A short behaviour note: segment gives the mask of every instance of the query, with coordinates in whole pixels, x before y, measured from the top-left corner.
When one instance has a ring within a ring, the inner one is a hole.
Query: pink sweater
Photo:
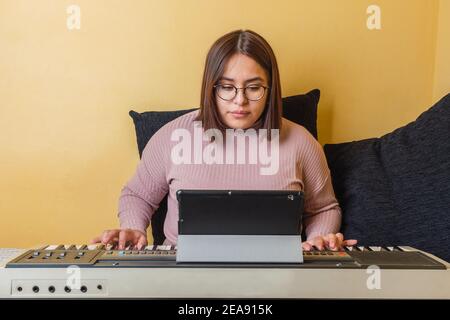
[[[134,175],[121,190],[118,214],[121,228],[129,228],[146,232],[153,214],[166,194],[169,193],[167,214],[164,226],[166,244],[176,244],[178,233],[178,203],[176,197],[176,190],[181,189],[297,190],[305,191],[303,225],[307,238],[339,232],[341,220],[341,211],[333,190],[330,173],[322,147],[305,128],[284,118],[279,138],[279,162],[278,169],[270,174],[261,174],[261,168],[267,168],[269,164],[251,162],[248,157],[250,143],[245,143],[247,153],[244,164],[237,162],[237,143],[235,143],[235,160],[230,162],[225,160],[221,163],[208,163],[203,159],[195,159],[194,122],[199,110],[195,110],[176,119],[163,126],[147,143]],[[175,140],[172,136],[175,129],[181,129],[186,134],[190,133],[192,140],[192,162],[176,163],[172,154],[172,148],[180,145],[181,137]],[[204,151],[210,141],[204,141],[202,146]],[[223,159],[226,153],[224,142]]]

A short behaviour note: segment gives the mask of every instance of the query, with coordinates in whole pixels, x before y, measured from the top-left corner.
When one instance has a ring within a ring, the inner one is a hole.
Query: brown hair
[[[234,54],[239,53],[246,55],[256,61],[266,72],[268,76],[268,84],[270,88],[267,92],[268,96],[265,108],[261,116],[254,125],[253,128],[258,129],[268,129],[269,136],[272,129],[281,129],[282,104],[280,78],[276,59],[272,49],[266,40],[254,31],[248,30],[237,30],[226,34],[214,42],[207,55],[203,77],[201,93],[200,110],[199,114],[196,120],[202,122],[204,130],[215,128],[223,131],[228,128],[221,120],[218,110],[215,97],[214,86],[222,76],[224,71],[225,66],[229,60]]]

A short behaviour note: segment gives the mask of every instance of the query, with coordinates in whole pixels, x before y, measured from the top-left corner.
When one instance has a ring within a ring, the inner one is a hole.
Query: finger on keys
[[[121,230],[119,233],[119,250],[124,250],[127,243],[128,230]]]
[[[312,245],[306,241],[302,243],[302,247],[304,251],[310,251],[312,247]]]
[[[105,231],[104,231],[101,237],[101,241],[104,245],[108,244],[111,239],[115,234],[115,230],[107,230]]]
[[[139,239],[137,244],[137,248],[138,250],[142,250],[142,248],[143,248],[147,245],[147,241],[145,236],[141,235]]]
[[[330,250],[334,251],[338,251],[342,249],[343,243],[343,237],[339,236],[339,234],[335,234],[333,235],[334,241],[334,246],[332,245],[330,245]]]
[[[316,236],[318,237],[314,238],[313,243],[314,241],[314,247],[315,247],[320,251],[322,251],[324,248],[324,238],[321,236]]]
[[[343,246],[352,246],[356,245],[358,241],[354,239],[347,239],[349,240],[344,240],[343,242]]]
[[[110,244],[115,248],[117,248],[119,240],[119,239],[116,235],[114,238],[109,241],[109,245]]]
[[[332,250],[336,250],[335,249],[337,245],[337,240],[338,242],[336,235],[332,233],[331,233],[326,236],[327,247]]]
[[[343,249],[344,245],[344,237],[342,233],[338,233],[336,234],[337,240],[337,245],[335,251],[338,251]]]

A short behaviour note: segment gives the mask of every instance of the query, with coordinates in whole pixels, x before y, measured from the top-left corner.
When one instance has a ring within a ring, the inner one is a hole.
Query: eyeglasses
[[[225,101],[229,101],[235,98],[237,94],[238,90],[243,89],[244,91],[244,95],[248,100],[253,101],[257,101],[261,99],[264,95],[266,91],[269,87],[264,86],[260,85],[250,85],[243,88],[238,88],[233,85],[227,84],[219,84],[213,86],[215,89],[218,96]]]

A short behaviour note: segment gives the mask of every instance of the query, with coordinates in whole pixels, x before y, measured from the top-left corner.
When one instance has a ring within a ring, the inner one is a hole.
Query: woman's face
[[[228,101],[222,99],[218,96],[217,87],[215,97],[221,119],[229,128],[236,129],[246,129],[252,127],[262,114],[266,105],[268,88],[260,100],[254,101],[248,99],[244,94],[244,90],[239,90],[234,98]],[[247,90],[247,94],[251,95],[250,91],[255,90],[258,85],[268,87],[268,78],[265,71],[256,61],[249,57],[240,53],[232,56],[229,60],[225,67],[224,73],[217,83],[220,85],[233,85],[238,88],[251,87]],[[235,90],[229,87],[224,90]]]

